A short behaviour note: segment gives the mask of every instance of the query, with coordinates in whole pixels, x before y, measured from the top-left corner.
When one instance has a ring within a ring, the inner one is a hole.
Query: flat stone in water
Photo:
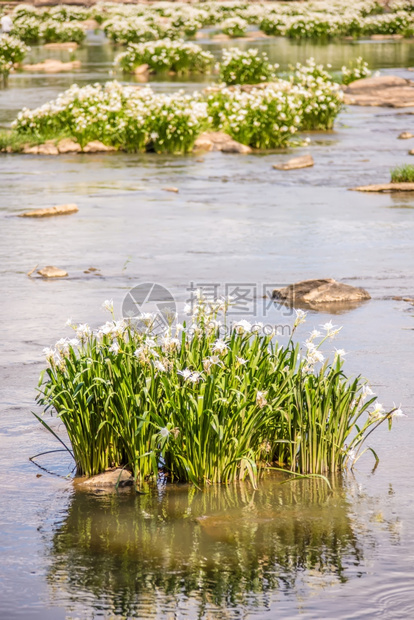
[[[279,170],[289,170],[300,169],[314,166],[314,158],[310,155],[306,155],[298,157],[290,159],[286,162],[278,164],[274,164],[272,168]]]
[[[359,301],[366,300],[371,298],[369,294],[365,289],[344,284],[329,278],[323,279],[314,279],[302,281],[288,286],[281,289],[275,289],[272,294],[272,298],[290,303],[327,304]]]
[[[66,277],[69,275],[68,274],[65,270],[58,268],[54,266],[47,266],[37,271],[37,273],[43,277],[48,279],[51,278],[57,278]]]
[[[133,486],[133,478],[130,472],[124,469],[119,468],[115,468],[106,471],[101,474],[96,475],[89,478],[75,478],[74,483],[77,488],[84,489],[93,489],[95,490],[101,488],[108,489],[113,489],[117,484],[121,487],[129,486]]]
[[[68,204],[58,205],[53,207],[33,210],[22,213],[17,216],[21,217],[38,218],[54,216],[61,215],[67,215],[75,213],[79,211],[79,209],[77,205],[73,203]]]
[[[414,106],[414,83],[410,80],[396,76],[381,76],[379,77],[367,78],[354,81],[345,88],[344,103],[349,105],[368,106],[379,106],[399,108]]]
[[[355,188],[351,188],[350,191],[371,192],[381,193],[402,192],[414,191],[414,183],[404,182],[399,183],[375,184],[374,185],[360,186]],[[409,152],[414,155],[414,150],[413,153]]]

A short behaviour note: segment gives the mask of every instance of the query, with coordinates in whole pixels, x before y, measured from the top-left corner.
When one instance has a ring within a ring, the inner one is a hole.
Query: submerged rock
[[[45,278],[59,278],[68,276],[68,274],[65,270],[58,268],[54,266],[47,266],[37,271],[38,274]]]
[[[310,155],[305,155],[299,157],[293,158],[283,163],[273,165],[273,168],[279,170],[289,170],[300,169],[314,166],[314,158]]]
[[[223,132],[218,131],[216,132],[205,132],[200,135],[195,142],[194,146],[194,150],[219,151],[226,153],[236,153],[247,154],[252,152],[252,148],[236,141],[227,134]]]
[[[30,64],[22,65],[22,69],[25,71],[41,71],[49,73],[57,73],[61,72],[70,71],[77,69],[81,67],[81,62],[79,61],[63,62],[59,60],[55,59],[47,59],[40,63],[34,64]]]
[[[97,140],[95,140],[90,142],[81,150],[85,153],[111,152],[116,151],[115,147],[105,145],[101,141]]]
[[[414,191],[414,183],[404,182],[399,183],[376,184],[365,186],[361,186],[354,188],[349,191],[371,192],[384,193],[399,192]]]
[[[414,135],[409,132],[402,132],[398,137],[398,139],[410,139],[414,137]]]
[[[115,468],[106,471],[101,474],[96,475],[89,478],[85,478],[75,479],[74,482],[77,488],[90,489],[113,489],[117,484],[121,487],[132,486],[134,481],[131,473],[125,469]]]
[[[327,304],[359,301],[371,299],[369,294],[365,289],[344,284],[329,278],[324,279],[314,279],[302,281],[288,286],[281,289],[275,289],[272,294],[273,299],[278,300],[292,304],[300,303],[311,304]]]
[[[414,83],[410,80],[396,76],[380,76],[357,80],[348,85],[344,90],[345,94],[344,98],[344,102],[349,105],[370,106],[381,106],[398,108],[414,106]]]
[[[134,74],[137,75],[144,75],[149,73],[149,65],[144,63],[136,67],[133,71]]]
[[[179,193],[179,189],[175,187],[166,187],[161,189],[164,191],[176,193]]]
[[[67,215],[75,213],[79,211],[79,207],[75,204],[71,203],[69,204],[59,205],[49,208],[38,209],[29,211],[19,214],[19,217],[26,217],[37,218],[54,216],[61,215]]]

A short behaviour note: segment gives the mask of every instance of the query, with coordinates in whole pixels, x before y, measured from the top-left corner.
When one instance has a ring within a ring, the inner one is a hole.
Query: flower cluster
[[[163,71],[173,71],[177,73],[190,72],[194,72],[203,73],[208,72],[213,63],[214,58],[210,52],[204,51],[197,45],[193,43],[187,43],[181,40],[176,41],[172,41],[168,39],[162,39],[158,41],[136,44],[129,44],[126,51],[119,54],[115,59],[115,63],[119,65],[124,72],[133,72],[139,65],[147,64],[151,70],[158,72]]]
[[[33,110],[23,109],[12,126],[20,135],[32,135],[44,139],[64,134],[76,139],[82,147],[91,140],[100,140],[105,144],[133,151],[147,149],[163,152],[183,153],[191,149],[196,138],[208,125],[207,105],[197,94],[186,95],[180,91],[172,95],[156,94],[149,88],[124,87],[115,81],[102,85],[98,84],[81,87],[74,85],[55,100]]]
[[[75,21],[70,21],[64,22],[60,20],[53,19],[49,19],[42,21],[30,14],[23,14],[20,18],[14,21],[13,25],[12,34],[27,43],[34,44],[42,41],[43,43],[58,42],[72,42],[81,43],[85,37],[85,30]]]
[[[244,37],[246,33],[247,25],[248,27],[247,21],[239,17],[229,17],[220,24],[222,32],[233,38]]]
[[[38,400],[46,409],[53,408],[66,428],[79,474],[93,475],[113,466],[129,467],[138,482],[158,475],[160,465],[170,478],[196,484],[229,482],[248,477],[256,486],[260,470],[275,463],[293,472],[318,475],[352,467],[363,453],[364,440],[384,421],[403,415],[399,407],[387,412],[376,401],[369,387],[358,379],[348,380],[343,371],[344,350],[335,350],[333,363],[329,364],[321,350],[340,330],[329,322],[321,326],[323,334],[313,329],[302,350],[290,340],[284,347],[277,342],[274,333],[264,335],[247,320],[237,322],[226,336],[220,335],[220,328],[227,323],[227,312],[232,299],[207,300],[199,290],[187,324],[170,323],[162,334],[155,333],[156,315],[147,313],[131,321],[115,320],[112,300],[103,304],[113,317],[95,331],[87,324],[66,323],[75,331],[75,338],[61,338],[53,348],[44,350],[48,365]],[[298,311],[292,333],[306,318],[305,313]]]
[[[219,73],[221,81],[228,85],[237,84],[257,84],[261,82],[272,81],[275,77],[275,72],[279,65],[271,65],[268,60],[266,53],[260,53],[258,49],[250,49],[243,51],[237,48],[223,49],[222,58],[219,67]]]
[[[6,35],[2,35],[0,38],[0,75],[7,76],[13,69],[15,64],[21,63],[28,50],[27,46],[20,40],[12,36]]]
[[[372,73],[366,61],[364,61],[362,57],[358,57],[356,60],[351,62],[349,66],[342,66],[342,83],[347,85],[354,81],[361,79],[370,77]]]

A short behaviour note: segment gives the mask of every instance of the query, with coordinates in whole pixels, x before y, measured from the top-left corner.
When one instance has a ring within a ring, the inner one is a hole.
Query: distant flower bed
[[[75,324],[69,319],[77,337],[60,339],[53,349],[44,350],[49,366],[40,383],[39,404],[54,411],[66,428],[78,474],[94,475],[112,466],[129,467],[138,482],[157,477],[160,470],[172,479],[195,484],[224,483],[249,478],[255,487],[261,471],[269,467],[283,468],[294,473],[321,475],[352,467],[363,453],[367,436],[386,420],[391,425],[393,416],[403,414],[397,407],[386,413],[367,385],[358,378],[349,380],[343,372],[343,350],[336,350],[331,364],[326,359],[320,348],[340,331],[329,322],[322,326],[322,333],[313,330],[301,349],[291,339],[285,347],[278,344],[273,333],[262,334],[262,326],[243,320],[231,326],[225,335],[221,334],[230,302],[226,299],[208,303],[200,293],[187,325],[174,325],[174,316],[167,331],[158,336],[154,333],[155,315],[143,314],[136,324],[113,319],[94,332],[87,324]],[[305,320],[305,313],[297,311],[293,331]],[[113,304],[109,301],[103,305],[113,313]]]
[[[25,15],[20,19],[14,21],[12,34],[25,42],[30,44],[58,42],[71,42],[82,43],[86,36],[84,29],[73,21],[63,22],[59,20],[52,19],[48,19],[44,21],[40,21],[31,15]]]
[[[358,57],[356,60],[351,62],[349,66],[342,66],[342,83],[347,85],[356,80],[370,77],[372,73],[368,66],[368,62],[364,61],[362,57]]]
[[[172,41],[168,39],[163,39],[156,42],[150,42],[138,44],[129,44],[127,50],[116,57],[115,62],[126,72],[131,72],[140,65],[147,64],[149,68],[156,72],[167,71],[173,71],[178,73],[189,72],[207,73],[213,64],[214,58],[210,52],[203,51],[201,47],[193,43],[187,43],[183,41]]]
[[[16,63],[21,63],[23,60],[28,50],[27,46],[21,41],[15,37],[3,34],[0,38],[0,75],[7,76],[13,68]]]
[[[409,37],[414,35],[414,12],[411,0],[392,0],[386,13],[382,3],[372,0],[351,0],[345,4],[342,0],[323,2],[317,0],[301,2],[230,3],[226,2],[202,3],[190,6],[186,4],[171,2],[148,4],[136,4],[100,3],[88,8],[63,5],[39,8],[28,5],[17,6],[13,11],[14,34],[22,33],[26,42],[33,43],[38,41],[36,33],[48,21],[61,23],[62,27],[67,28],[72,24],[91,18],[99,23],[110,40],[118,44],[136,43],[165,38],[173,39],[195,36],[201,28],[215,26],[231,37],[245,37],[248,25],[254,25],[270,36],[285,36],[291,38],[304,38],[323,39],[346,36],[359,37],[363,36],[396,34]]]

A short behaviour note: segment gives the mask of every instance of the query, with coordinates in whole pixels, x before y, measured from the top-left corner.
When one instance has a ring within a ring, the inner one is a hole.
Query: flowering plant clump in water
[[[21,41],[15,37],[4,34],[0,38],[0,75],[7,76],[12,71],[15,64],[22,62],[29,48]]]
[[[354,81],[361,79],[370,77],[372,73],[366,61],[364,61],[362,57],[358,57],[356,60],[351,62],[349,66],[343,66],[341,70],[342,72],[342,83],[347,85]]]
[[[173,71],[178,73],[189,72],[205,73],[209,71],[214,61],[213,55],[209,52],[203,51],[201,47],[193,43],[187,43],[183,41],[172,41],[168,39],[161,39],[160,41],[135,44],[129,44],[126,51],[118,55],[114,62],[119,65],[124,72],[131,72],[139,66],[145,64],[151,69],[157,72],[166,71]]]
[[[237,84],[255,84],[268,81],[275,79],[275,72],[278,66],[270,64],[266,53],[260,53],[258,49],[251,49],[244,51],[237,48],[231,48],[222,52],[222,59],[218,66],[219,70],[220,80],[228,85]]]
[[[396,408],[386,413],[369,388],[360,378],[348,380],[343,371],[344,350],[336,350],[333,362],[329,364],[321,351],[321,345],[334,337],[340,330],[329,322],[322,326],[322,333],[312,330],[302,349],[290,339],[285,347],[277,343],[274,330],[264,334],[263,326],[242,320],[230,326],[226,323],[229,300],[207,302],[199,291],[197,305],[185,309],[191,316],[188,324],[173,324],[161,335],[154,334],[157,316],[143,313],[136,324],[114,319],[112,301],[105,302],[104,307],[112,313],[112,319],[94,332],[87,324],[66,323],[75,330],[76,338],[59,340],[53,349],[44,349],[49,366],[40,378],[38,402],[47,409],[53,409],[66,427],[79,474],[94,475],[112,466],[127,466],[140,481],[157,476],[160,469],[173,480],[190,481],[195,484],[229,482],[249,477],[255,486],[263,468],[276,466],[300,474],[324,474],[352,466],[364,452],[364,440],[384,421],[403,413]],[[305,318],[305,313],[297,310],[292,335]]]
[[[79,88],[76,84],[55,100],[32,111],[25,109],[20,113],[12,126],[18,134],[39,137],[46,139],[63,134],[73,137],[83,146],[93,140],[100,140],[105,144],[133,151],[149,148],[158,152],[182,153],[190,150],[198,136],[208,125],[207,104],[196,95],[189,96],[179,92],[172,95],[155,94],[148,88],[123,87],[118,82],[108,82],[104,86],[97,84]]]
[[[233,38],[241,37],[245,37],[247,27],[248,25],[247,21],[239,17],[230,17],[221,23],[221,29],[223,33]]]

